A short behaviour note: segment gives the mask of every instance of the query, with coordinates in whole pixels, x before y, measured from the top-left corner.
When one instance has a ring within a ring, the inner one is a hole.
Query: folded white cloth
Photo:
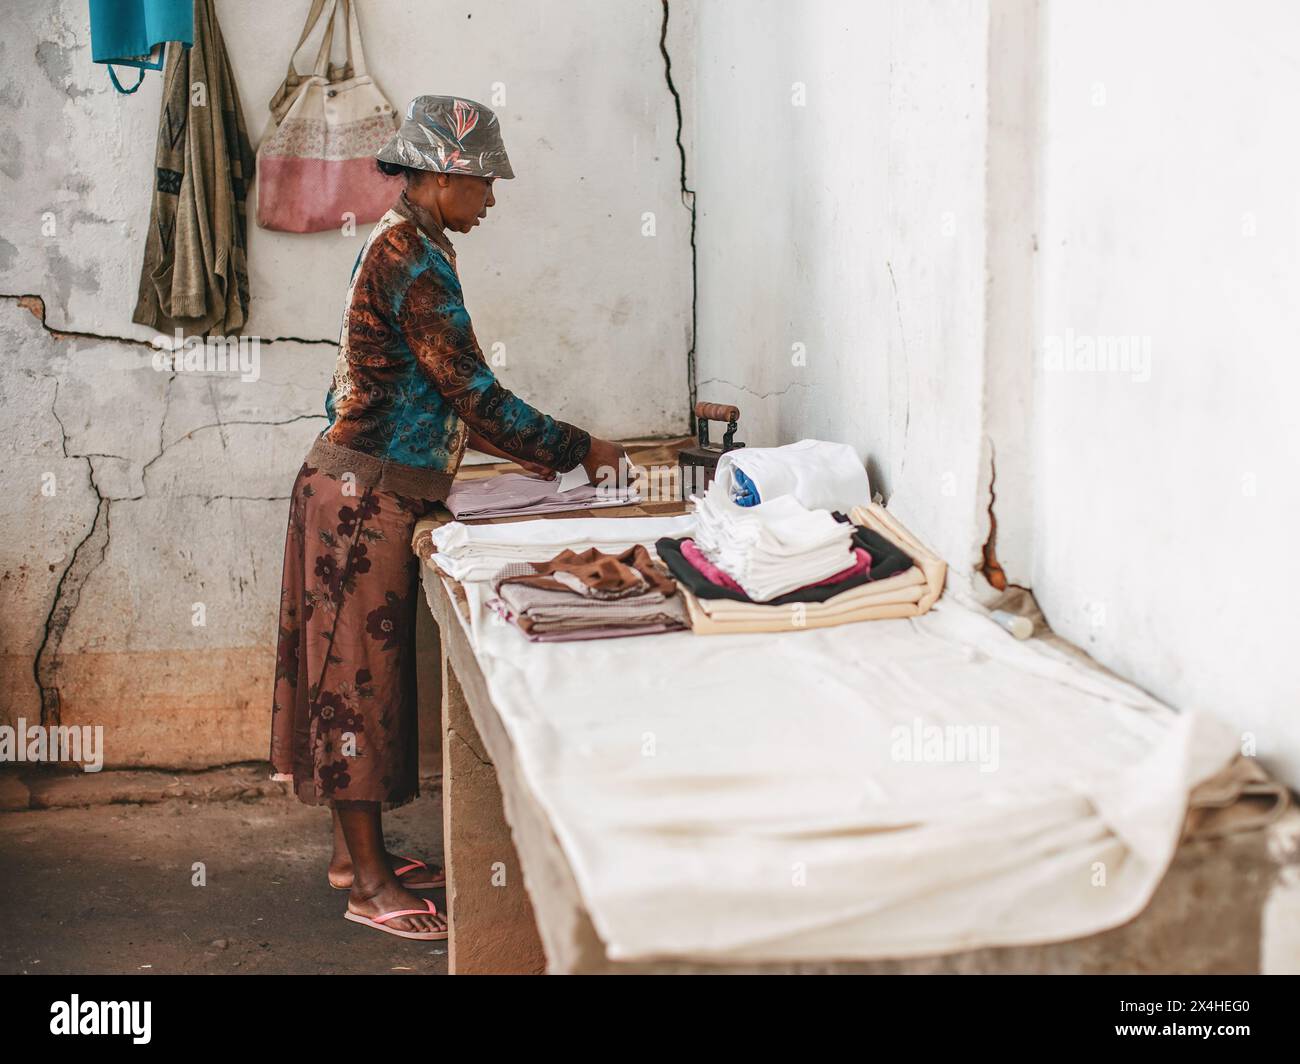
[[[430,560],[450,576],[461,581],[488,580],[504,566],[513,562],[547,560],[566,547],[581,551],[594,546],[608,553],[616,553],[639,543],[651,546],[661,537],[679,538],[693,535],[696,524],[693,514],[667,518],[584,518],[522,521],[489,525],[469,525],[453,521],[430,532],[434,552]]]
[[[742,507],[732,502],[722,482],[715,478],[703,497],[692,497],[696,505],[696,545],[712,562],[735,579],[752,599],[762,602],[841,572],[852,563],[851,545],[852,525],[836,521],[827,510],[808,510],[791,495],[781,495],[753,507]]]
[[[763,504],[783,495],[790,495],[807,508],[846,511],[857,505],[867,505],[871,500],[871,489],[863,463],[853,448],[845,444],[807,439],[786,446],[771,448],[742,448],[723,454],[719,460],[716,475],[733,499],[737,493],[732,468],[739,468],[754,483]]]

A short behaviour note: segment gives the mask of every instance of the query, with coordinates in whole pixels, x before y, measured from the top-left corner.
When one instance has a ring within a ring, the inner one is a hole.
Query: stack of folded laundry
[[[457,521],[438,526],[428,522],[417,526],[413,546],[418,554],[458,581],[482,581],[493,577],[503,566],[522,561],[543,561],[551,558],[564,547],[579,550],[594,547],[608,553],[618,553],[638,543],[652,543],[660,537],[680,537],[692,535],[696,526],[693,514],[674,517],[584,518],[534,520],[482,525],[470,525]]]
[[[523,474],[504,474],[454,482],[445,504],[458,521],[510,516],[519,516],[624,505],[638,502],[641,498],[633,485],[597,485],[591,484],[582,467],[550,480]]]
[[[878,505],[854,508],[849,515],[832,515],[850,531],[854,562],[835,575],[763,601],[755,598],[701,549],[693,537],[663,538],[656,543],[657,554],[677,580],[694,631],[698,634],[733,634],[749,632],[793,631],[862,621],[915,616],[926,612],[942,593],[947,566]]]
[[[836,521],[828,510],[809,509],[787,494],[747,508],[732,501],[721,481],[715,478],[702,498],[695,498],[697,527],[695,545],[705,558],[734,581],[752,601],[767,601],[790,591],[847,575],[870,564],[853,550],[851,526]]]
[[[941,562],[876,505],[854,507],[848,517],[838,511],[809,507],[790,493],[767,497],[762,502],[735,498],[737,488],[749,495],[753,486],[745,477],[717,476],[702,497],[693,497],[697,527],[692,535],[661,538],[655,550],[678,582],[696,633],[794,630],[925,612],[941,591],[946,570]],[[854,490],[846,483],[844,490],[865,491],[865,481]]]
[[[523,562],[506,566],[492,578],[494,594],[487,604],[501,616],[519,627],[532,642],[549,642],[587,640],[667,632],[687,628],[685,610],[674,581],[659,569],[644,546],[637,544],[618,554],[607,554],[593,548],[580,553],[565,549],[546,562]]]

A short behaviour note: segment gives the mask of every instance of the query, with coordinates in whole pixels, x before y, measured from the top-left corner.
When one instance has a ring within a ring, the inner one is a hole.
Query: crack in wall
[[[339,341],[336,339],[310,339],[288,336],[282,336],[273,338],[263,338],[259,337],[259,342],[268,345],[279,342],[289,342],[306,345],[326,345],[338,348]]]
[[[747,386],[722,378],[714,377],[699,383],[706,385],[712,383],[723,383],[738,390],[743,391],[758,398],[763,399],[770,397],[778,397],[784,395],[793,387],[811,389],[814,385],[803,382],[792,382],[781,390],[762,393],[757,392]]]
[[[135,496],[123,497],[120,501],[137,501],[148,497],[147,475],[151,467],[171,449],[188,440],[200,432],[214,428],[223,430],[223,448],[226,444],[224,430],[232,426],[283,426],[301,421],[326,418],[324,414],[304,414],[281,420],[249,420],[243,419],[214,422],[195,427],[168,443],[163,443],[160,427],[160,450],[141,467],[142,494]],[[204,494],[199,496],[172,496],[176,497],[195,497],[218,498],[223,496],[212,496]]]
[[[90,529],[74,548],[68,565],[59,577],[49,612],[44,623],[41,640],[33,660],[33,675],[40,697],[40,719],[43,726],[58,726],[61,722],[61,694],[54,681],[62,640],[72,616],[79,604],[82,588],[106,556],[110,533],[109,499],[102,493],[96,481],[93,459],[86,455],[74,455],[69,452],[67,430],[57,412],[59,381],[54,377],[54,394],[51,412],[61,431],[61,448],[65,458],[83,458],[87,462],[89,483],[97,498],[97,507]],[[83,561],[83,552],[93,539],[97,541],[98,556],[91,565]]]
[[[1011,589],[1025,592],[1032,597],[1033,593],[1029,586],[1010,581],[996,555],[997,523],[995,508],[997,499],[996,490],[996,481],[997,477],[995,445],[991,437],[986,437],[989,449],[989,499],[986,513],[989,520],[989,533],[981,549],[981,560],[979,571],[993,588],[999,591]]]
[[[169,496],[169,498],[182,499],[201,499],[205,501],[249,501],[286,502],[291,499],[292,495],[266,497],[216,494],[182,494]],[[128,502],[137,500],[124,500]]]
[[[284,425],[325,416],[321,414],[306,414],[273,421],[247,420],[222,421],[214,399],[216,422],[195,427],[168,444],[165,438],[172,388],[178,372],[173,368],[164,387],[157,453],[141,466],[141,494],[116,497],[105,493],[97,481],[95,458],[132,462],[128,456],[97,452],[75,452],[70,449],[68,430],[58,411],[60,378],[46,374],[55,386],[50,412],[60,431],[60,450],[65,459],[83,459],[86,463],[89,484],[96,498],[96,509],[89,529],[72,550],[70,560],[59,577],[32,664],[33,678],[40,696],[40,715],[42,726],[58,726],[61,722],[61,693],[57,682],[61,646],[86,584],[105,559],[111,542],[112,502],[140,501],[149,497],[146,472],[173,447],[201,432],[213,428],[221,429],[226,447],[225,430],[232,425]],[[85,340],[113,342],[157,350],[152,342],[133,338],[53,328],[45,321],[46,305],[42,296],[31,294],[0,294],[0,299],[7,299],[28,310],[56,341]],[[210,500],[285,502],[290,496],[259,497],[199,494],[169,496],[173,498],[198,498]],[[311,340],[282,337],[276,339],[300,343],[336,345],[337,341]]]
[[[685,147],[682,141],[683,121],[681,99],[672,76],[672,62],[666,44],[670,13],[669,0],[661,0],[663,13],[659,43],[660,52],[664,61],[665,82],[673,99],[676,117],[676,141],[680,162],[679,182],[682,201],[690,215],[691,286],[691,339],[687,354],[688,416],[690,433],[696,433],[695,406],[698,395],[698,387],[696,382],[698,289],[695,192],[687,186],[687,164]]]
[[[0,293],[0,300],[10,300],[32,313],[44,330],[59,340],[85,339],[95,341],[111,341],[130,345],[147,347],[151,350],[158,350],[153,341],[111,334],[62,329],[49,325],[46,319],[47,310],[44,297],[33,293]],[[257,336],[259,345],[269,345],[281,342],[289,342],[306,345],[323,345],[338,346],[338,339],[311,339],[289,336],[282,336],[271,338]]]
[[[1035,591],[1026,584],[1018,584],[1011,580],[1006,579],[1006,571],[997,560],[997,514],[992,510],[997,504],[997,452],[993,443],[992,437],[988,437],[988,536],[980,550],[980,563],[979,570],[990,585],[998,591],[1024,591],[1033,599]]]
[[[990,524],[989,533],[982,548],[982,560],[980,571],[991,586],[1000,591],[1004,591],[1008,587],[1005,572],[996,557],[997,522],[994,510],[996,499],[996,462],[994,445],[989,439],[990,458],[989,501],[987,511]]]

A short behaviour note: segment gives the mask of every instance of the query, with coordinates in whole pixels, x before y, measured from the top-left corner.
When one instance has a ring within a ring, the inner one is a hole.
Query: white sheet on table
[[[1064,940],[1118,926],[1142,911],[1166,869],[1179,837],[1188,791],[1232,759],[1236,740],[1227,728],[1201,716],[1175,713],[1145,694],[1035,642],[1020,643],[982,615],[945,598],[926,616],[788,633],[699,637],[686,633],[581,643],[536,644],[483,608],[484,588],[470,585],[472,633],[489,689],[513,742],[526,780],[550,817],[610,957],[625,960],[671,957],[719,960],[870,959]],[[999,729],[998,769],[892,759],[895,726],[911,729],[917,719],[926,725],[983,725]]]

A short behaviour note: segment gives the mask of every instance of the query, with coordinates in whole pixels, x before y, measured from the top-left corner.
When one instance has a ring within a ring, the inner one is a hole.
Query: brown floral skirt
[[[387,810],[418,796],[418,764],[415,627],[419,590],[419,563],[409,547],[414,524],[433,504],[362,486],[304,464],[294,483],[285,547],[272,718],[270,759],[277,775],[291,777],[299,799],[313,805],[350,801],[379,802]]]

